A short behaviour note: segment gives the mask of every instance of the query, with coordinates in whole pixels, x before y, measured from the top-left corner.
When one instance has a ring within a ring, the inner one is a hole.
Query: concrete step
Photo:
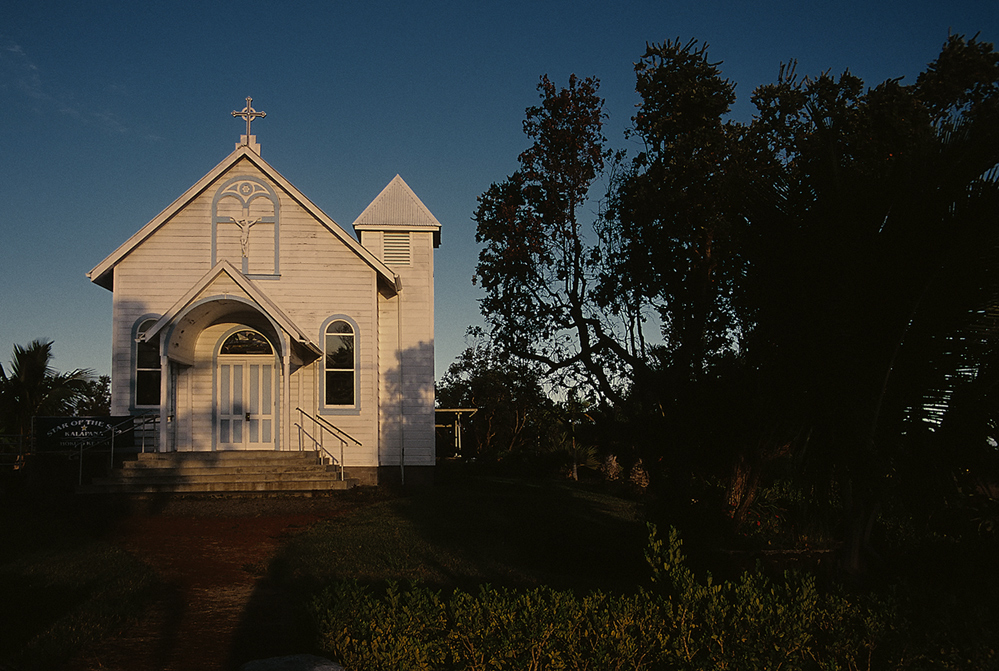
[[[339,468],[328,464],[328,459],[320,460],[314,452],[243,451],[222,451],[218,452],[143,453],[128,456],[107,478],[96,478],[88,485],[77,487],[80,493],[132,493],[141,494],[175,492],[181,493],[212,492],[304,492],[351,488],[358,482],[350,479],[340,480]]]
[[[133,475],[112,474],[109,478],[96,478],[92,481],[96,484],[138,482],[144,483],[155,482],[159,483],[178,482],[199,482],[203,481],[222,482],[257,481],[301,481],[310,480],[319,482],[331,480],[331,474],[324,471],[311,470],[313,471],[297,471],[277,473],[256,472],[246,473],[217,473],[188,474],[158,471],[154,471]]]
[[[153,466],[148,466],[136,468],[126,468],[116,469],[115,473],[122,478],[142,477],[146,474],[166,473],[189,476],[197,476],[219,474],[268,474],[297,473],[314,471],[327,472],[328,466],[316,464],[265,464],[261,465],[248,463],[244,465],[232,466],[187,465],[157,467]]]
[[[245,451],[217,451],[211,452],[138,453],[126,457],[123,463],[123,467],[131,467],[160,466],[174,464],[200,464],[223,465],[246,463],[317,463],[316,452]]]
[[[281,481],[226,483],[207,482],[158,484],[124,483],[96,485],[82,485],[77,488],[77,493],[86,494],[168,494],[172,493],[183,494],[214,493],[310,493],[314,492],[347,490],[357,486],[359,481],[354,479],[348,479],[343,481],[335,480],[329,482],[327,486],[317,487],[311,482],[287,482]]]

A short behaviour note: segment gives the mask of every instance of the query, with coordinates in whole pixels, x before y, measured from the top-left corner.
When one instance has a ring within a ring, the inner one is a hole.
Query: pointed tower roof
[[[428,231],[434,233],[434,247],[439,247],[441,224],[402,178],[397,174],[353,223],[355,231],[391,230],[402,231]]]

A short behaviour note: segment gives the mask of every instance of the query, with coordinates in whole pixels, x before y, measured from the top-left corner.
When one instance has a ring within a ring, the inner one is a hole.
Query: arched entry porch
[[[161,394],[159,451],[275,450],[291,449],[291,380],[293,373],[320,356],[320,350],[266,298],[223,294],[193,300],[164,315],[143,337],[151,338],[160,333]]]

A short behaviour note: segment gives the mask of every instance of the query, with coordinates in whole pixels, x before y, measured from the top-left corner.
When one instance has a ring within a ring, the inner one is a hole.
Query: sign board
[[[34,417],[35,449],[39,451],[61,451],[93,448],[110,449],[112,434],[115,447],[131,447],[134,441],[133,434],[133,418],[129,416],[101,416],[97,417]]]

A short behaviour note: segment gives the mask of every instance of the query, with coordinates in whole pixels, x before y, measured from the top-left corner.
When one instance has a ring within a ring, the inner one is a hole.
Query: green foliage
[[[439,407],[477,409],[475,413],[462,420],[474,442],[461,456],[496,459],[535,448],[539,439],[540,425],[548,403],[541,387],[540,374],[531,363],[508,354],[476,332],[471,332],[475,339],[448,368],[437,388],[437,402]]]
[[[15,345],[9,371],[0,364],[0,433],[11,433],[26,436],[30,434],[32,417],[40,415],[65,415],[71,413],[76,402],[84,397],[91,377],[91,371],[78,369],[67,373],[57,373],[51,366],[53,342],[49,341],[35,340],[26,347]]]
[[[772,581],[759,570],[743,573],[738,580],[716,583],[710,574],[700,582],[687,565],[678,532],[672,527],[665,542],[659,539],[655,528],[651,527],[647,558],[652,569],[653,584],[667,600],[675,627],[670,653],[683,662],[683,668],[713,668],[717,669],[772,668],[785,664],[789,668],[806,668],[814,653],[813,642],[818,618],[823,615],[814,576],[785,573],[780,581]]]
[[[999,159],[999,62],[991,47],[954,37],[912,86],[892,79],[870,89],[852,74],[799,79],[791,68],[753,95],[760,114],[749,129],[761,145],[772,148],[771,186],[762,192],[750,214],[748,297],[756,312],[748,353],[761,389],[781,391],[766,422],[790,438],[791,451],[805,455],[796,478],[833,483],[841,495],[843,540],[848,546],[846,568],[860,572],[873,521],[887,496],[923,497],[935,469],[953,484],[957,469],[938,457],[958,450],[989,451],[983,413],[963,410],[983,395],[960,389],[971,379],[980,392],[992,385],[986,371],[995,365],[996,233],[999,190],[995,169]],[[947,429],[948,417],[963,430],[925,435],[928,428]]]
[[[744,519],[736,531],[754,547],[766,547],[787,550],[806,550],[818,548],[828,548],[835,545],[834,521],[839,514],[837,497],[822,493],[818,488],[794,479],[781,478],[760,485]]]
[[[653,475],[680,514],[698,480],[727,476],[729,488],[717,512],[744,524],[758,487],[783,466],[799,489],[838,495],[831,524],[847,547],[845,570],[864,573],[878,511],[891,497],[906,502],[926,521],[999,478],[995,442],[999,418],[994,411],[999,327],[999,254],[999,57],[992,45],[953,35],[913,84],[895,78],[870,86],[850,72],[799,77],[792,62],[751,97],[759,113],[747,124],[727,119],[735,89],[697,41],[651,43],[634,67],[640,100],[629,134],[640,150],[613,160],[605,209],[591,226],[577,217],[579,203],[603,167],[602,112],[594,81],[574,80],[561,92],[542,79],[542,105],[528,110],[525,129],[533,145],[520,156],[522,169],[481,196],[475,217],[482,246],[476,277],[487,293],[482,310],[501,348],[543,363],[550,382],[565,391],[583,385],[620,416],[621,445],[603,447],[622,455],[625,447],[663,471]]]
[[[79,396],[73,404],[72,415],[80,417],[93,416],[110,416],[111,399],[110,386],[110,376],[102,375],[98,377],[86,380]]]
[[[356,583],[340,583],[323,592],[311,605],[323,650],[353,669],[461,669],[473,670],[610,669],[652,668],[664,623],[647,593],[624,598],[595,593],[581,599],[572,592],[540,588],[520,590],[484,585],[475,594],[457,590],[443,603],[438,594],[420,586],[411,586],[400,595],[394,584],[380,597]],[[426,609],[416,613],[416,619],[429,622],[417,641],[409,638],[415,603]],[[405,652],[398,653],[392,637],[400,636],[409,643]]]
[[[574,480],[578,480],[580,467],[593,470],[599,469],[598,449],[594,439],[592,403],[579,397],[576,390],[572,389],[563,403],[553,403],[546,417],[547,428],[542,438],[542,449],[546,450],[556,459],[560,461],[561,470]]]
[[[312,610],[320,636],[320,646],[350,668],[383,671],[396,671],[400,669],[441,669],[446,649],[441,642],[446,629],[445,611],[439,595],[424,588],[401,589],[397,583],[390,583],[382,597],[377,598],[367,589],[355,583],[346,582],[333,585],[314,600]]]
[[[811,575],[789,572],[771,578],[760,567],[731,580],[715,581],[709,574],[700,580],[688,566],[679,535],[674,528],[662,539],[651,525],[646,557],[652,570],[652,588],[624,596],[598,592],[583,595],[544,587],[519,590],[483,585],[475,593],[456,590],[446,596],[417,584],[402,588],[391,582],[382,593],[350,581],[334,583],[311,601],[310,610],[324,651],[356,671],[372,669],[510,670],[537,669],[683,669],[692,671],[728,669],[849,670],[881,668],[982,668],[996,657],[989,641],[996,627],[980,623],[968,634],[971,618],[961,616],[960,609],[932,607],[897,597],[893,592],[856,594],[838,587],[822,593]],[[974,610],[974,616],[991,617],[995,607]]]
[[[482,585],[474,592],[456,590],[445,595],[414,583],[403,589],[393,582],[380,592],[351,581],[337,581],[313,598],[309,609],[318,632],[320,648],[352,669],[523,670],[683,669],[690,671],[761,669],[852,671],[879,669],[954,669],[991,668],[999,660],[995,646],[997,606],[985,596],[973,593],[972,583],[987,589],[996,579],[983,574],[968,581],[959,576],[903,597],[896,589],[856,592],[837,586],[820,591],[813,576],[790,571],[773,577],[759,567],[730,580],[715,581],[709,573],[700,579],[688,564],[678,532],[672,527],[663,539],[651,524],[646,557],[652,572],[652,587],[629,594],[594,592],[585,595],[543,587],[520,589]]]
[[[533,670],[546,669],[566,669],[574,633],[581,624],[581,613],[578,602],[571,593],[542,588],[519,591],[483,586],[475,596],[457,591],[452,597],[449,606],[452,625],[448,641],[455,668],[483,670],[511,668]]]

